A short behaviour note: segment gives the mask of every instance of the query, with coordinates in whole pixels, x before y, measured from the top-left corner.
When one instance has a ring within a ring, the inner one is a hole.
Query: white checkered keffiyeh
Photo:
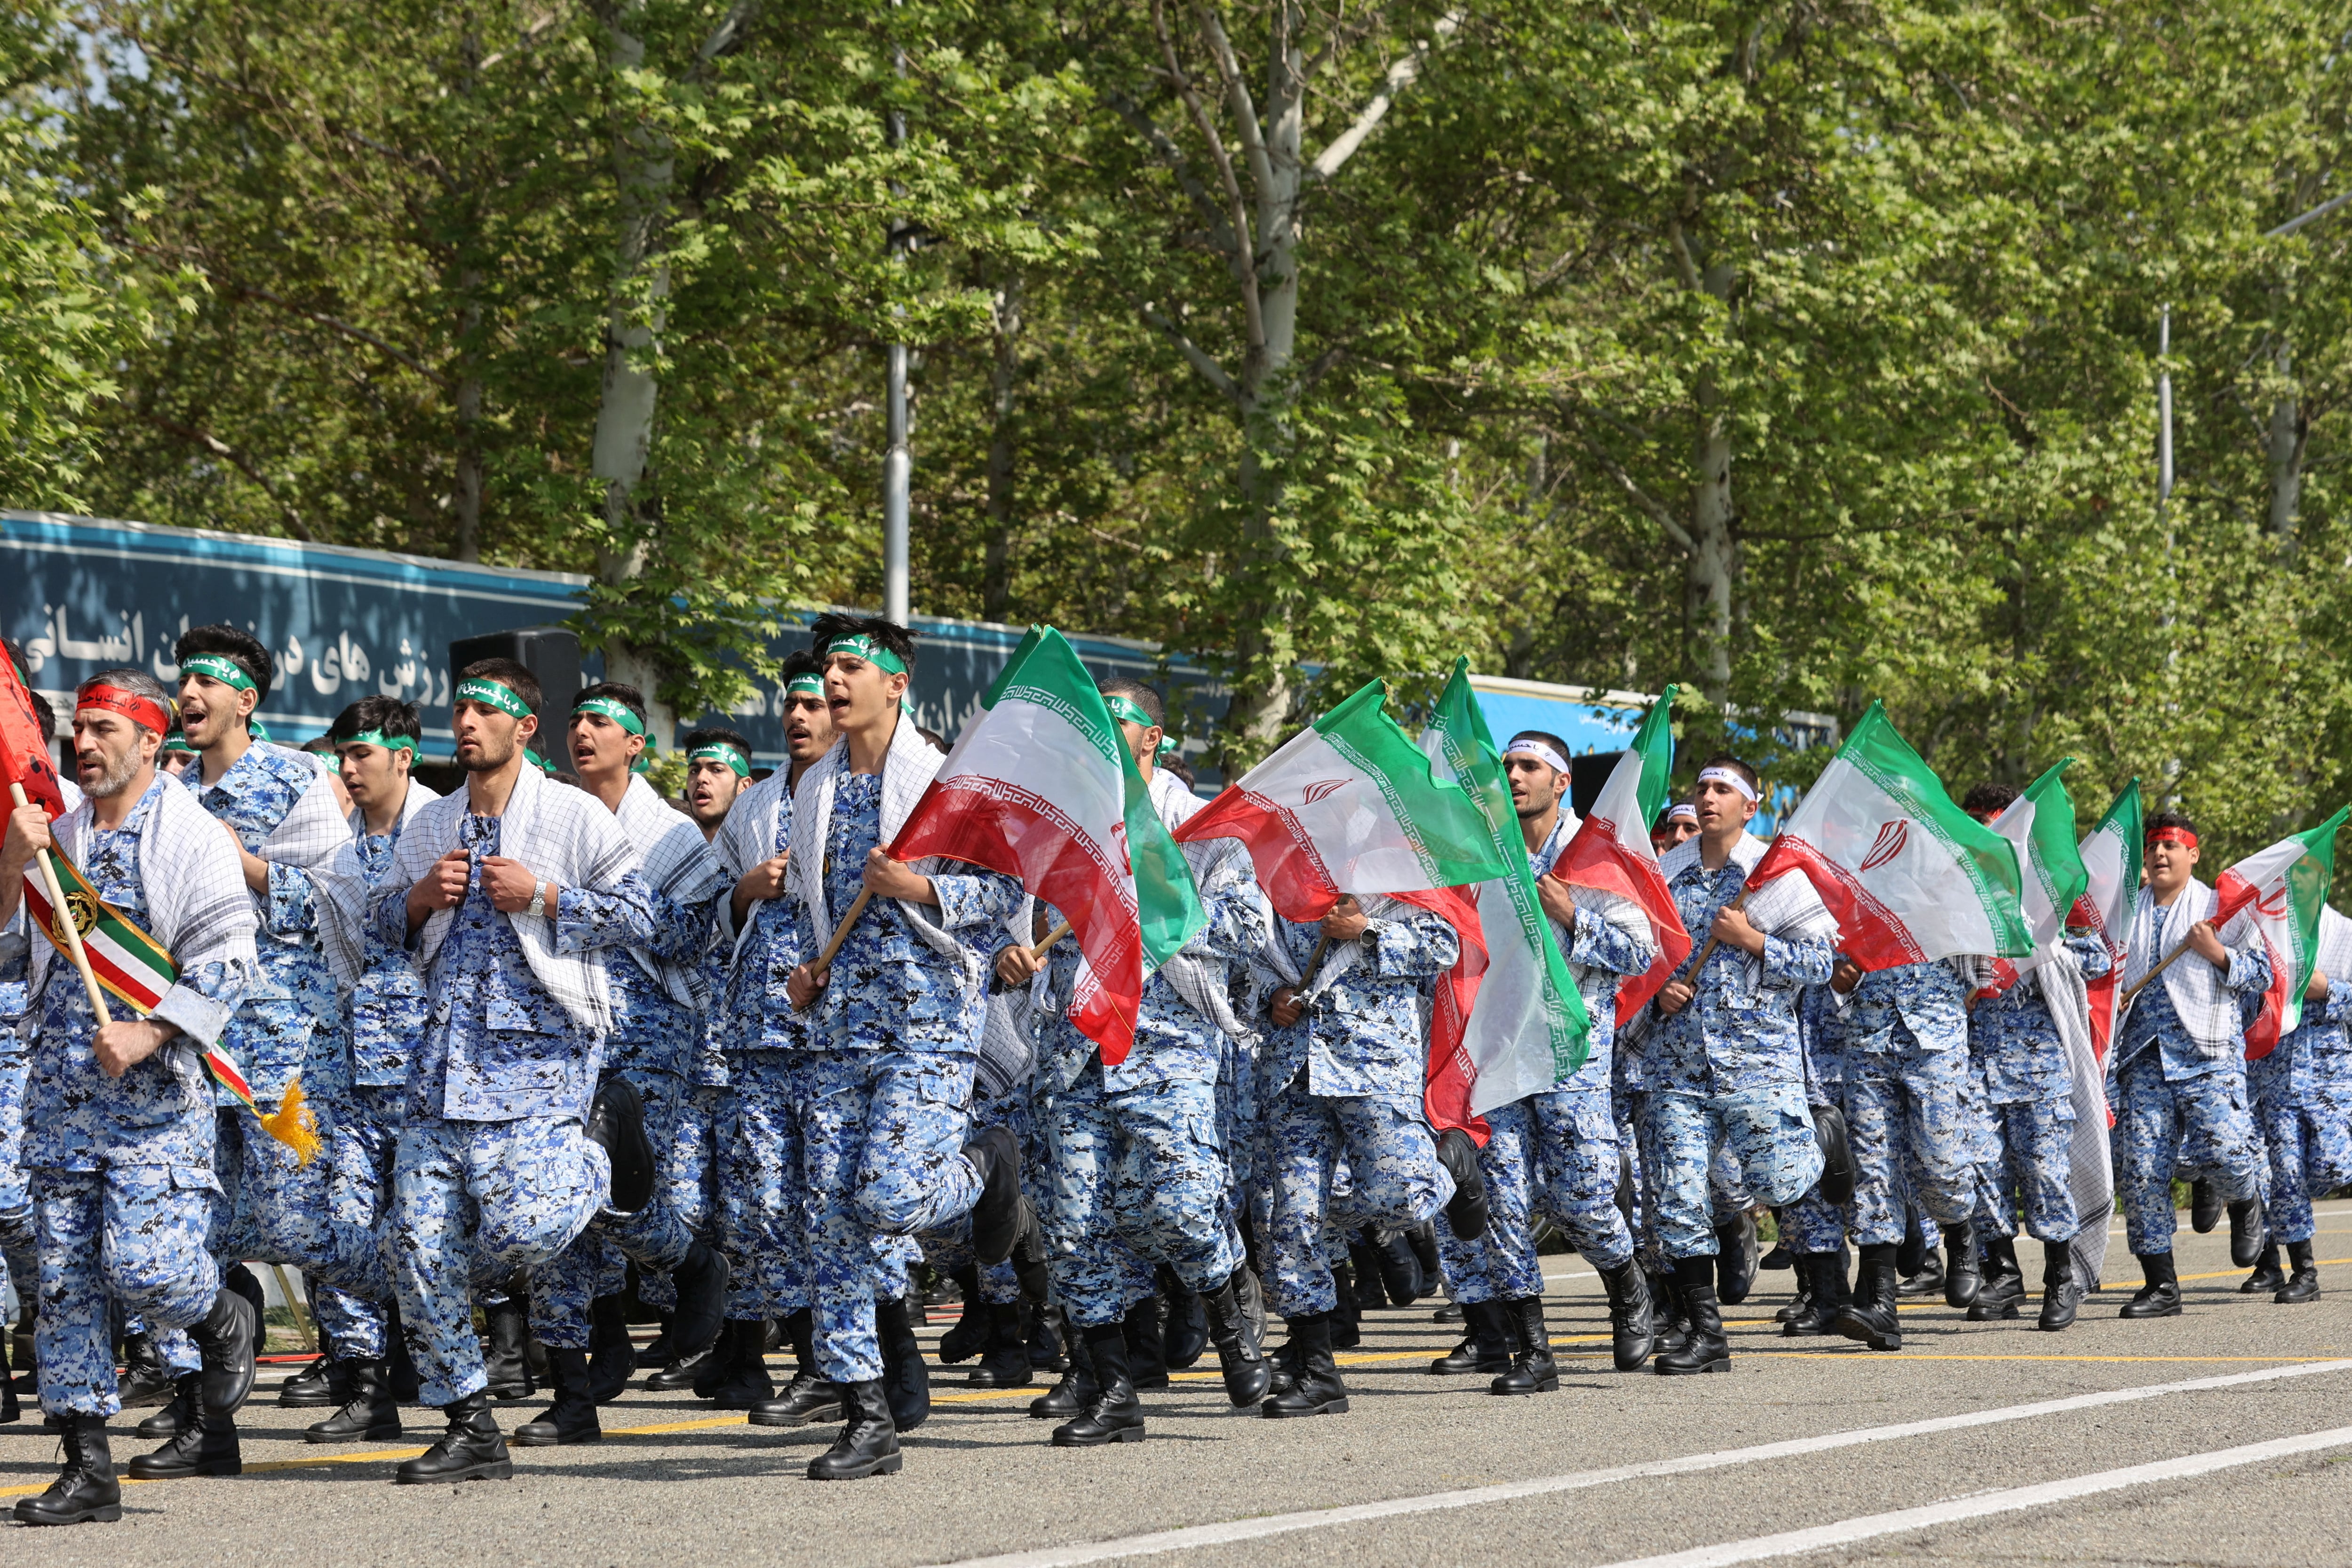
[[[642,777],[632,777],[614,818],[638,860],[635,868],[654,891],[675,902],[689,904],[711,899],[727,883],[719,860],[696,821],[669,806]],[[698,1012],[709,1006],[709,987],[700,963],[678,963],[654,958],[633,947],[627,952],[677,1003]]]

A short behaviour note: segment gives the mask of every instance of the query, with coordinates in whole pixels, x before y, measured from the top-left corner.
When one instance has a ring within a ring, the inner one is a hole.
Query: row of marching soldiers
[[[898,1470],[900,1435],[928,1410],[927,1370],[910,1327],[919,1265],[958,1278],[966,1317],[943,1350],[994,1387],[1030,1382],[1037,1323],[1061,1379],[1031,1406],[1058,1446],[1087,1447],[1144,1435],[1138,1388],[1163,1384],[1170,1336],[1212,1344],[1233,1404],[1280,1419],[1345,1412],[1350,1300],[1435,1267],[1466,1334],[1432,1370],[1485,1374],[1502,1395],[1555,1390],[1535,1236],[1547,1219],[1598,1269],[1619,1368],[1693,1373],[1728,1364],[1719,1307],[1753,1279],[1754,1210],[1777,1207],[1804,1291],[1788,1331],[1900,1344],[1895,1256],[1923,1211],[1951,1245],[1947,1299],[2013,1315],[2017,1221],[2045,1247],[2044,1328],[2063,1328],[2091,1283],[2070,1250],[2062,983],[2018,988],[1972,1019],[1950,966],[1840,972],[1833,927],[1794,877],[1786,892],[1734,904],[1762,846],[1755,773],[1718,757],[1702,768],[1662,864],[1685,927],[1715,938],[1639,1019],[1639,1045],[1613,1040],[1618,982],[1655,957],[1648,929],[1537,884],[1595,1037],[1586,1064],[1549,1090],[1487,1113],[1483,1143],[1423,1114],[1427,995],[1458,959],[1443,918],[1377,895],[1346,899],[1316,922],[1273,915],[1244,853],[1186,846],[1208,921],[1145,986],[1132,1051],[1115,1067],[1067,1020],[1084,978],[1055,913],[1010,879],[959,862],[893,860],[899,831],[942,761],[903,707],[917,650],[907,630],[882,620],[823,616],[787,673],[786,766],[754,783],[749,742],[720,728],[689,735],[681,803],[664,802],[638,773],[647,712],[634,689],[589,688],[562,718],[568,777],[532,765],[546,716],[530,673],[503,659],[462,670],[452,695],[463,790],[436,797],[410,773],[421,738],[415,710],[381,697],[353,705],[331,731],[340,775],[252,738],[276,669],[254,637],[228,626],[186,633],[176,690],[133,669],[100,675],[76,691],[73,745],[80,803],[56,822],[20,808],[0,852],[0,908],[53,843],[175,961],[169,990],[145,1015],[100,1024],[84,988],[44,941],[19,948],[20,1115],[0,1191],[0,1239],[37,1322],[36,1372],[66,1462],[16,1515],[37,1524],[121,1513],[106,1423],[122,1409],[113,1335],[171,1402],[143,1423],[134,1477],[233,1474],[241,1465],[234,1415],[253,1388],[259,1291],[237,1259],[299,1266],[329,1352],[287,1398],[334,1404],[316,1441],[383,1441],[401,1432],[400,1405],[437,1408],[446,1428],[396,1479],[406,1484],[509,1476],[520,1447],[594,1441],[600,1406],[628,1383],[630,1271],[664,1315],[654,1387],[694,1387],[761,1426],[842,1423],[814,1479]],[[2242,1093],[2198,1090],[2200,993],[2136,1016],[2116,1098],[2132,1245],[2149,1272],[2144,1312],[2175,1310],[2168,1195],[2177,1163],[2211,1173],[2258,1244],[2269,1190]],[[1504,761],[1533,869],[1547,874],[1573,832],[1565,745],[1521,735]],[[1129,681],[1102,687],[1154,803],[1172,828],[1202,805],[1167,764],[1160,699]],[[278,1127],[298,1096],[314,1110],[323,1150],[310,1159],[216,1088],[201,1055],[216,1047]],[[509,1435],[492,1405],[532,1393],[526,1343],[542,1346],[551,1403]],[[1988,1093],[1982,1058],[2010,1062],[2020,1093]],[[794,1363],[780,1388],[765,1364],[779,1324]],[[2235,950],[2206,989],[2257,981]]]

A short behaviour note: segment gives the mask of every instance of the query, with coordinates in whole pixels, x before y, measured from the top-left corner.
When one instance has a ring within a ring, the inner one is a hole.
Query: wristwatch
[[[530,916],[538,918],[547,918],[546,883],[541,882],[535,885],[533,897],[526,911]]]

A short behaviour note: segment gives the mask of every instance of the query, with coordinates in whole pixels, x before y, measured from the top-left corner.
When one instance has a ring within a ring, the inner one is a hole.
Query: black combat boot
[[[2268,1233],[2263,1207],[2259,1196],[2229,1203],[2227,1208],[2230,1223],[2231,1256],[2233,1266],[2250,1268],[2258,1257]]]
[[[569,1446],[600,1441],[602,1436],[596,1401],[593,1395],[589,1352],[551,1346],[548,1352],[554,1401],[541,1416],[516,1428],[512,1441],[519,1447]]]
[[[493,1401],[529,1399],[536,1391],[526,1348],[529,1334],[527,1304],[520,1296],[510,1293],[489,1300],[484,1307],[488,1336],[485,1360],[488,1398]],[[398,1340],[398,1325],[392,1325],[394,1339]]]
[[[1171,1387],[1160,1297],[1145,1297],[1129,1308],[1124,1322],[1128,1352],[1127,1369],[1138,1390],[1160,1390]]]
[[[677,1359],[671,1347],[671,1331],[675,1314],[662,1314],[658,1320],[660,1328],[655,1338],[635,1352],[635,1366],[637,1371],[656,1371]]]
[[[200,1406],[201,1373],[185,1373],[177,1377],[175,1394],[172,1401],[139,1423],[135,1428],[135,1436],[143,1442],[162,1442],[169,1440],[194,1425]]]
[[[719,1409],[747,1410],[774,1396],[775,1389],[765,1362],[766,1323],[761,1320],[737,1320],[729,1321],[724,1333],[730,1339],[714,1351],[714,1359],[722,1363],[709,1396]],[[883,1342],[886,1363],[890,1356],[890,1342]],[[877,1302],[877,1328],[880,1324],[880,1306]],[[898,1321],[905,1322],[902,1305]]]
[[[1434,1375],[1478,1374],[1496,1377],[1510,1370],[1512,1352],[1509,1322],[1502,1302],[1489,1300],[1463,1304],[1465,1338],[1448,1355],[1433,1360],[1428,1370]]]
[[[1026,1338],[1025,1346],[1033,1371],[1058,1375],[1067,1368],[1067,1355],[1064,1347],[1066,1324],[1060,1321],[1059,1309],[1037,1305],[1024,1299],[1022,1304]]]
[[[121,1484],[113,1471],[105,1417],[93,1415],[69,1415],[58,1418],[64,1461],[59,1475],[40,1496],[19,1500],[14,1510],[17,1521],[31,1526],[68,1525],[91,1521],[110,1522],[121,1520]]]
[[[1234,1407],[1248,1407],[1264,1399],[1269,1389],[1273,1369],[1262,1350],[1256,1330],[1243,1307],[1235,1282],[1244,1279],[1244,1269],[1237,1268],[1236,1272],[1214,1291],[1202,1293],[1200,1299],[1208,1321],[1210,1337],[1216,1348],[1228,1400]]]
[[[1501,1396],[1558,1391],[1559,1379],[1541,1297],[1524,1297],[1503,1303],[1504,1310],[1517,1328],[1520,1348],[1510,1371],[1492,1380],[1489,1392]]]
[[[961,1151],[981,1176],[982,1191],[971,1213],[971,1244],[977,1264],[982,1268],[990,1268],[1010,1257],[1022,1231],[1021,1156],[1017,1140],[1009,1128],[1001,1125],[985,1128]]]
[[[781,1394],[751,1405],[747,1419],[753,1426],[793,1427],[845,1418],[839,1387],[819,1374],[814,1352],[812,1310],[803,1308],[787,1316],[784,1326],[795,1360],[795,1372]]]
[[[1854,1185],[1854,1170],[1851,1153],[1848,1125],[1841,1110],[1833,1105],[1811,1106],[1817,1145],[1823,1157],[1823,1169],[1818,1186],[1823,1200],[1840,1207],[1852,1201]]]
[[[411,1485],[512,1478],[512,1463],[487,1393],[479,1390],[441,1408],[448,1423],[445,1434],[421,1456],[400,1463],[395,1472],[394,1484]]]
[[[358,1440],[384,1441],[398,1438],[404,1434],[397,1404],[391,1396],[388,1364],[383,1360],[349,1360],[351,1399],[341,1410],[307,1428],[306,1439],[312,1443],[331,1443]]]
[[[677,1294],[677,1307],[665,1330],[671,1347],[667,1359],[689,1357],[713,1345],[724,1326],[731,1271],[724,1254],[699,1238],[692,1243],[687,1255],[669,1270]],[[629,1367],[622,1373],[623,1384],[639,1362],[633,1352]]]
[[[1731,1368],[1727,1342],[1723,1331],[1716,1286],[1717,1259],[1704,1255],[1676,1261],[1675,1285],[1682,1301],[1688,1326],[1682,1345],[1654,1357],[1654,1371],[1666,1376],[1727,1372]]]
[[[2287,1279],[2281,1264],[2279,1246],[2274,1237],[2266,1240],[2263,1249],[2257,1258],[2249,1278],[2241,1284],[2241,1292],[2245,1294],[2273,1293],[2286,1287]]]
[[[1337,1368],[1332,1348],[1330,1314],[1318,1313],[1288,1320],[1289,1335],[1296,1357],[1291,1389],[1271,1395],[1258,1405],[1262,1415],[1273,1419],[1345,1413],[1349,1406],[1348,1392]]]
[[[1967,1310],[1969,1321],[2006,1321],[2019,1318],[2027,1292],[2013,1237],[1987,1236],[1982,1242],[1986,1266],[1975,1297]]]
[[[2074,1273],[2071,1238],[2063,1241],[2043,1242],[2045,1258],[2043,1300],[2036,1323],[2038,1331],[2060,1331],[2073,1325],[2083,1292]]]
[[[1935,1247],[1917,1215],[1906,1205],[1906,1232],[1897,1244],[1895,1258],[1899,1278],[1906,1281],[1923,1270],[1928,1252]],[[1940,1258],[1937,1271],[1937,1289],[1941,1284]]]
[[[395,1302],[386,1309],[385,1345],[391,1394],[401,1405],[422,1405],[421,1380],[406,1339],[398,1308]],[[528,1364],[527,1344],[524,1351],[526,1368]]]
[[[1824,1273],[1837,1262],[1834,1254],[1795,1254],[1794,1267],[1801,1283],[1801,1293],[1781,1316],[1783,1337],[1815,1337],[1830,1333],[1830,1323],[1843,1301],[1831,1301],[1818,1283]]]
[[[957,1322],[945,1331],[937,1346],[938,1360],[944,1365],[954,1365],[969,1360],[987,1348],[992,1321],[982,1300],[978,1268],[969,1264],[947,1271],[961,1293],[962,1309]]]
[[[930,1410],[929,1370],[913,1330],[907,1300],[877,1300],[875,1305],[877,1331],[884,1365],[884,1381],[888,1405],[897,1431],[902,1434],[916,1429],[927,1419]]]
[[[18,1395],[9,1376],[8,1355],[8,1336],[5,1324],[0,1324],[0,1425],[12,1424],[22,1418]]]
[[[2210,1179],[2200,1177],[2191,1183],[2191,1225],[2197,1234],[2207,1234],[2215,1228],[2222,1216],[2225,1205]]]
[[[993,1388],[1014,1388],[1027,1386],[1034,1381],[1019,1302],[983,1305],[978,1310],[989,1319],[991,1332],[989,1347],[968,1380],[972,1386]]]
[[[287,1408],[331,1407],[343,1402],[336,1399],[331,1383],[339,1373],[331,1356],[323,1351],[281,1385],[277,1404]],[[133,1357],[133,1340],[146,1341],[147,1335],[125,1335],[126,1363]],[[122,1394],[125,1408],[132,1406],[128,1389]],[[161,1362],[157,1355],[154,1363],[160,1369]],[[154,1402],[142,1399],[141,1404]]]
[[[1436,1140],[1436,1155],[1454,1183],[1455,1191],[1444,1211],[1457,1240],[1473,1241],[1484,1234],[1489,1222],[1489,1211],[1478,1155],[1478,1148],[1468,1133],[1459,1129],[1446,1129]]]
[[[1379,1227],[1366,1227],[1364,1237],[1388,1301],[1397,1308],[1408,1308],[1427,1293],[1427,1280],[1411,1240],[1412,1231],[1400,1230],[1384,1234]]]
[[[259,1318],[244,1294],[226,1286],[217,1292],[208,1315],[187,1330],[201,1353],[200,1408],[205,1415],[225,1417],[233,1415],[248,1399],[256,1379]]]
[[[845,1426],[828,1451],[810,1460],[806,1473],[812,1480],[831,1480],[897,1473],[902,1467],[898,1428],[894,1423],[889,1399],[881,1380],[866,1380],[841,1385],[847,1415]]]
[[[239,1475],[242,1469],[238,1436],[232,1416],[200,1408],[194,1422],[157,1450],[131,1458],[126,1473],[133,1479],[159,1480]]]
[[[1656,1272],[1644,1269],[1645,1280],[1651,1303],[1654,1327],[1654,1350],[1663,1352],[1680,1347],[1687,1328],[1687,1321],[1671,1270]]]
[[[1091,1447],[1143,1440],[1145,1434],[1144,1415],[1127,1364],[1128,1346],[1122,1324],[1114,1323],[1085,1331],[1088,1353],[1095,1368],[1096,1395],[1077,1416],[1053,1430],[1051,1440],[1055,1447]]]
[[[1162,1363],[1170,1372],[1188,1369],[1198,1363],[1209,1344],[1209,1325],[1200,1295],[1184,1285],[1172,1270],[1163,1266],[1160,1271],[1165,1311]]]
[[[1840,1309],[1830,1325],[1834,1332],[1879,1351],[1895,1352],[1902,1347],[1902,1329],[1897,1310],[1898,1288],[1896,1280],[1895,1243],[1871,1243],[1861,1247],[1860,1278],[1852,1299]]]
[[[635,1351],[626,1320],[625,1296],[618,1293],[593,1298],[590,1304],[590,1345],[586,1353],[587,1374],[583,1389],[588,1398],[596,1405],[609,1403],[625,1390],[635,1368]],[[520,1427],[515,1441],[523,1443]],[[551,1364],[554,1353],[550,1347]]]
[[[1034,1419],[1063,1420],[1082,1413],[1097,1396],[1097,1387],[1084,1329],[1069,1324],[1066,1336],[1068,1364],[1055,1387],[1030,1404],[1027,1414]]]
[[[1754,1216],[1744,1209],[1714,1231],[1718,1244],[1715,1279],[1719,1305],[1727,1306],[1741,1304],[1752,1289],[1759,1266],[1759,1231]]]
[[[2316,1268],[2313,1256],[2313,1241],[2307,1240],[2287,1243],[2287,1252],[2293,1267],[2292,1275],[2273,1297],[2275,1304],[2304,1304],[2317,1300],[2321,1294]]]
[[[1656,1347],[1654,1313],[1649,1295],[1649,1280],[1636,1260],[1630,1260],[1615,1270],[1601,1270],[1601,1275],[1610,1300],[1613,1364],[1619,1372],[1635,1372],[1647,1363]]]
[[[124,1334],[124,1369],[119,1386],[119,1398],[122,1409],[149,1408],[167,1404],[174,1395],[177,1380],[165,1366],[152,1335],[143,1332]],[[324,1404],[327,1358],[322,1354],[288,1384],[279,1399],[281,1405]],[[318,1398],[296,1399],[286,1396],[296,1384],[310,1379],[319,1387]]]
[[[622,1218],[642,1210],[654,1195],[656,1169],[656,1157],[645,1130],[644,1104],[638,1090],[629,1079],[617,1074],[606,1079],[595,1092],[584,1131],[585,1138],[606,1150],[610,1166],[608,1202],[600,1218]]]
[[[2155,1255],[2137,1255],[2143,1268],[2144,1280],[2140,1289],[2119,1310],[2119,1318],[2136,1320],[2180,1316],[2182,1306],[2173,1255],[2168,1252]]]
[[[1965,1220],[1959,1224],[1941,1226],[1947,1260],[1944,1296],[1948,1307],[1964,1310],[1973,1304],[1982,1287],[1984,1277],[1973,1226]]]

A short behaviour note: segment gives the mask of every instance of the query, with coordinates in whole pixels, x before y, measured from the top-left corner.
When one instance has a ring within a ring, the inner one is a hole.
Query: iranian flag
[[[2033,950],[2021,909],[2022,870],[2015,845],[1953,805],[1940,783],[1874,702],[1752,871],[1748,885],[1755,888],[1792,870],[1807,875],[1839,926],[1842,951],[1866,972],[1967,953],[2022,959]]]
[[[2212,921],[2217,929],[2243,910],[2269,950],[2273,974],[2258,1016],[2244,1033],[2247,1059],[2262,1058],[2299,1025],[2305,993],[2315,965],[2320,917],[2332,879],[2335,837],[2352,811],[2348,805],[2314,829],[2288,837],[2234,864],[2217,879],[2215,889],[2220,902]]]
[[[2061,778],[2074,759],[2065,758],[2043,773],[1989,825],[2016,847],[2025,870],[2021,905],[2035,952],[2023,960],[1995,958],[1992,994],[2006,993],[2022,976],[2047,962],[2084,895],[2089,880],[2074,837],[2073,805]]]
[[[1460,786],[1484,820],[1496,854],[1509,869],[1472,890],[1487,942],[1487,964],[1457,1048],[1471,1078],[1468,1108],[1473,1116],[1549,1089],[1585,1063],[1591,1024],[1582,998],[1550,933],[1528,863],[1528,852],[1496,746],[1470,686],[1466,659],[1458,659],[1422,742],[1436,777]],[[1432,1061],[1442,1058],[1433,1039]]]
[[[1386,712],[1384,686],[1376,679],[1286,743],[1177,829],[1180,843],[1223,837],[1242,840],[1252,858],[1261,885],[1278,914],[1297,922],[1319,920],[1346,895],[1385,894],[1446,917],[1460,937],[1461,958],[1437,986],[1424,1100],[1433,1126],[1463,1128],[1484,1142],[1485,1130],[1469,1106],[1475,1070],[1461,1045],[1488,956],[1479,911],[1465,889],[1508,874],[1485,819],[1462,789],[1433,775],[1430,762]]]
[[[1069,1021],[1099,1047],[1104,1063],[1116,1066],[1130,1052],[1143,984],[1206,921],[1188,865],[1158,816],[1129,749],[1097,686],[1065,637],[1052,627],[1033,627],[992,684],[889,849],[900,861],[937,855],[980,865],[1019,879],[1027,891],[1055,907],[1068,922],[1086,961],[1068,1006]]]
[[[2126,966],[2129,933],[2141,885],[2144,842],[2143,812],[2138,779],[2135,777],[2119,792],[2090,835],[2081,841],[2079,852],[2086,875],[2086,888],[2077,905],[2072,922],[2098,931],[2112,961],[2107,974],[2087,983],[2094,1043],[2103,1062],[2111,1041],[2118,985]]]
[[[1635,902],[1648,918],[1661,953],[1645,973],[1622,980],[1617,991],[1616,1023],[1624,1026],[1660,989],[1689,954],[1692,945],[1664,878],[1647,829],[1664,802],[1675,755],[1670,713],[1676,689],[1670,684],[1646,716],[1630,749],[1616,763],[1598,798],[1550,871],[1567,883],[1612,892]]]

